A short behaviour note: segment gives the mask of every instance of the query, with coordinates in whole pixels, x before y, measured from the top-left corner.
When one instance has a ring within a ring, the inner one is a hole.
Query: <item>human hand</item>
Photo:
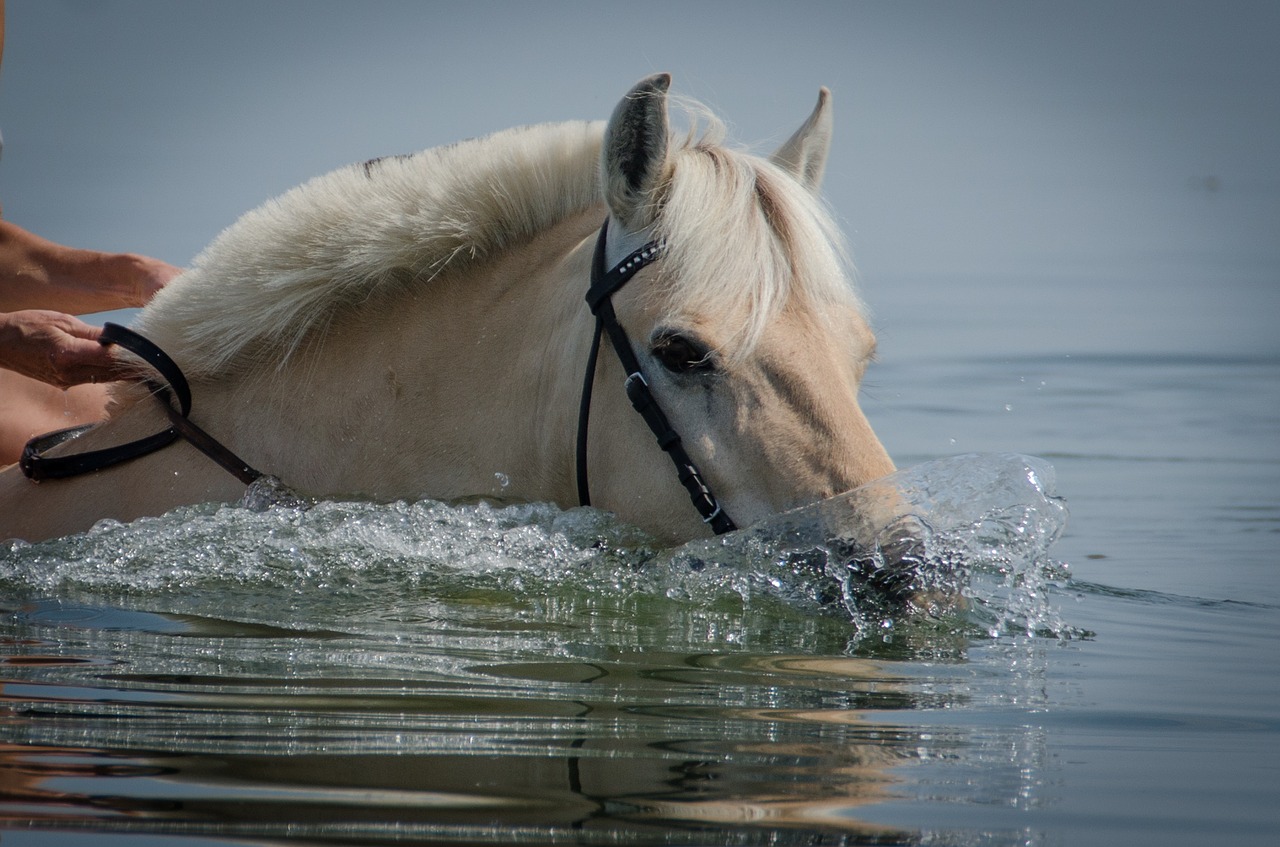
[[[61,388],[88,382],[105,382],[119,379],[127,373],[111,354],[108,348],[98,342],[102,330],[64,313],[41,310],[24,310],[0,315],[0,366]]]

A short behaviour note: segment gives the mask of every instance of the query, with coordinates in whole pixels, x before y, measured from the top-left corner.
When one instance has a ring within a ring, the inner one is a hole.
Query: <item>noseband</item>
[[[587,464],[587,445],[590,405],[602,332],[606,332],[627,376],[624,386],[627,396],[655,436],[659,445],[669,456],[675,465],[678,477],[704,521],[719,535],[737,528],[723,510],[684,448],[680,437],[671,426],[652,394],[626,333],[617,318],[610,297],[640,270],[658,258],[665,246],[659,241],[651,241],[629,255],[611,269],[606,269],[605,260],[608,225],[607,219],[597,238],[591,269],[591,281],[586,300],[596,320],[580,401],[576,457],[578,493],[581,506],[590,505]]]

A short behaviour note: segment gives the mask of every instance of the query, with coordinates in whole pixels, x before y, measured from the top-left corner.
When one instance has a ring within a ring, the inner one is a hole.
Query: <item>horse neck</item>
[[[583,299],[588,280],[592,238],[605,214],[592,208],[461,274],[445,274],[395,294],[378,297],[336,318],[322,336],[309,341],[280,370],[249,381],[209,385],[207,408],[221,411],[247,453],[246,460],[300,488],[318,493],[353,493],[385,498],[428,496],[442,498],[477,495],[574,503],[573,442],[579,389],[591,333],[591,319]]]
[[[130,521],[139,517],[160,514],[179,505],[208,501],[237,501],[246,487],[186,442],[180,440],[154,453],[94,473],[34,483],[23,476],[16,465],[0,470],[0,540],[10,537],[36,541],[87,530],[101,518]],[[49,451],[50,456],[69,455],[116,446],[159,432],[170,424],[161,407],[145,389],[120,388],[109,420],[92,430]]]

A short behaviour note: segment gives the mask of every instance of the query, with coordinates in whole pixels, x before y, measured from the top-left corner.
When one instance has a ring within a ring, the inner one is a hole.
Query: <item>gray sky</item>
[[[49,238],[80,246],[147,252],[182,265],[238,215],[299,182],[351,161],[420,149],[523,123],[605,116],[636,78],[661,69],[674,73],[676,91],[704,100],[730,121],[737,139],[768,152],[808,114],[821,84],[834,90],[837,134],[825,190],[852,243],[866,294],[889,341],[903,350],[965,343],[977,328],[1003,327],[1013,347],[1280,352],[1280,184],[1280,3],[1269,2],[768,2],[274,2],[270,0],[10,0],[0,89],[0,197],[6,217]]]

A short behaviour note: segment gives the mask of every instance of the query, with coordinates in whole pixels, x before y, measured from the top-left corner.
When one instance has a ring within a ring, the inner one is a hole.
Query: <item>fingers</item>
[[[108,382],[127,376],[127,371],[117,360],[110,349],[99,342],[102,330],[63,313],[38,310],[24,310],[0,315],[0,366],[61,388],[91,382]]]
[[[63,316],[58,313],[48,313],[52,315],[59,315],[59,318],[50,318],[48,324],[53,331],[64,333],[71,338],[97,343],[102,333],[102,328],[85,323],[75,316],[67,315]]]
[[[109,348],[99,343],[96,338],[90,339],[68,335],[64,340],[55,343],[50,352],[50,360],[53,377],[50,382],[64,388],[84,383],[108,382],[119,379],[125,374]]]

